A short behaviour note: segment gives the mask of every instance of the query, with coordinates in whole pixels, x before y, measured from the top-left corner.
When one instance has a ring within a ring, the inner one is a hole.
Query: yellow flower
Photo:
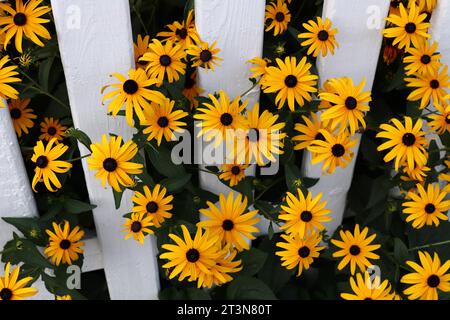
[[[407,162],[408,169],[413,171],[416,166],[422,167],[427,163],[426,151],[424,147],[427,142],[425,137],[425,132],[422,131],[422,120],[420,119],[413,125],[411,117],[405,117],[405,125],[395,118],[390,120],[395,125],[383,124],[379,127],[384,131],[378,133],[376,137],[388,139],[388,141],[380,145],[376,150],[381,151],[388,149],[391,149],[384,158],[385,163],[395,159],[395,170],[398,171],[399,165]]]
[[[277,0],[266,5],[265,18],[265,22],[268,27],[264,30],[267,32],[273,29],[274,31],[274,36],[284,33],[287,29],[288,25],[291,20],[291,15],[287,7],[286,3],[282,0]]]
[[[13,125],[16,132],[19,138],[23,135],[21,133],[28,134],[29,130],[27,130],[31,128],[35,125],[32,120],[37,118],[32,109],[27,107],[31,100],[29,99],[19,100],[21,99],[12,99],[8,104],[10,115],[13,121]]]
[[[169,40],[163,45],[159,40],[153,39],[149,46],[149,51],[144,54],[140,61],[147,61],[148,63],[146,71],[150,79],[155,78],[159,84],[162,84],[166,75],[169,83],[180,80],[180,74],[185,75],[186,64],[181,61],[186,58],[186,54],[182,46]]]
[[[297,235],[291,236],[283,234],[280,237],[286,241],[284,242],[277,242],[276,246],[285,250],[275,252],[276,255],[281,257],[282,266],[289,270],[291,270],[298,267],[297,278],[302,274],[303,270],[308,270],[315,259],[319,257],[320,253],[325,247],[319,245],[322,239],[319,233],[313,232],[312,234],[303,238]]]
[[[424,165],[422,166],[418,166],[416,165],[413,170],[409,170],[408,166],[403,167],[403,171],[408,176],[401,176],[400,178],[404,181],[416,181],[423,182],[425,177],[427,176],[427,171],[428,173],[431,169],[430,168]]]
[[[421,11],[424,11],[430,13],[434,10],[437,4],[437,0],[409,0],[409,5],[411,5],[414,1],[415,3]]]
[[[437,134],[442,135],[446,133],[446,132],[450,132],[450,104],[449,104],[444,107],[437,105],[436,104],[436,108],[438,113],[436,114],[431,114],[427,116],[432,120],[428,122],[428,124],[431,128],[431,130],[435,131]]]
[[[329,215],[331,211],[325,208],[327,202],[325,201],[320,202],[322,196],[322,192],[313,198],[312,193],[308,192],[306,198],[301,190],[297,188],[297,196],[289,192],[286,193],[286,199],[287,205],[281,205],[281,209],[283,210],[278,217],[280,220],[284,220],[286,222],[281,227],[281,229],[286,231],[289,235],[294,236],[298,235],[301,239],[315,232],[319,232],[325,229],[324,223],[333,220]]]
[[[393,25],[390,26],[383,31],[385,37],[390,38],[394,38],[393,45],[397,45],[400,49],[404,48],[409,49],[412,45],[417,48],[421,43],[419,42],[431,37],[427,34],[427,30],[430,24],[423,21],[427,18],[427,14],[421,14],[415,4],[412,4],[408,11],[405,8],[403,4],[400,4],[399,9],[399,14],[391,14],[385,19]]]
[[[84,253],[82,247],[84,246],[84,242],[79,242],[85,233],[77,226],[72,230],[70,230],[70,224],[68,221],[64,221],[64,226],[62,227],[53,221],[53,231],[47,229],[46,232],[49,236],[49,243],[44,252],[47,257],[51,258],[52,263],[58,266],[62,263],[70,265],[79,259],[79,255]]]
[[[29,0],[24,4],[22,0],[16,0],[15,9],[13,9],[10,4],[0,3],[0,8],[10,14],[0,18],[0,26],[4,26],[0,32],[6,33],[4,45],[5,51],[7,45],[13,36],[15,36],[15,48],[21,53],[23,52],[22,47],[22,39],[24,35],[33,42],[43,48],[44,45],[38,36],[47,40],[51,39],[51,35],[42,24],[50,22],[49,18],[44,20],[41,16],[51,11],[51,8],[47,6],[39,6],[44,0]]]
[[[125,104],[125,112],[127,123],[132,127],[134,111],[141,122],[145,120],[144,109],[150,109],[151,107],[149,101],[157,103],[163,103],[166,98],[163,94],[157,91],[148,89],[150,86],[158,83],[157,79],[149,79],[146,74],[142,69],[129,69],[128,78],[118,73],[114,73],[113,76],[120,82],[112,84],[113,90],[105,94],[102,99],[102,103],[107,100],[112,99],[109,103],[107,109],[108,113],[112,113],[115,117]]]
[[[134,181],[128,174],[138,174],[142,173],[143,164],[129,162],[134,158],[138,151],[138,147],[133,141],[129,141],[122,145],[122,137],[111,137],[108,142],[106,135],[102,135],[102,143],[91,144],[92,153],[87,161],[89,169],[96,171],[95,178],[100,179],[104,188],[107,181],[117,192],[121,192],[120,185],[127,187],[134,185]]]
[[[137,240],[142,246],[144,243],[144,237],[149,234],[154,234],[154,232],[150,229],[153,225],[151,216],[141,212],[139,213],[135,212],[131,214],[131,218],[126,218],[126,221],[124,225],[125,229],[123,231],[127,233],[124,240],[128,240],[132,236],[136,242]]]
[[[199,103],[199,101],[195,98],[197,97],[202,93],[205,91],[197,85],[197,71],[195,71],[190,74],[191,75],[186,77],[184,87],[182,92],[185,97],[189,100],[191,107],[191,109],[194,108],[198,107]]]
[[[231,250],[231,253],[227,248],[223,248],[225,249],[219,250],[220,255],[216,260],[216,264],[209,269],[210,273],[200,273],[198,280],[198,288],[203,287],[210,288],[214,285],[219,286],[223,284],[227,283],[233,280],[233,277],[229,274],[238,272],[242,270],[242,261],[238,260],[234,261],[237,254],[237,250]]]
[[[217,42],[215,41],[210,45],[206,42],[202,42],[197,45],[191,45],[186,51],[188,55],[190,55],[193,62],[192,67],[200,67],[208,70],[210,69],[214,71],[214,66],[219,66],[219,62],[224,60],[216,55],[221,51],[216,46]]]
[[[56,300],[59,300],[57,301],[62,300],[60,301],[69,300],[73,300],[71,296],[69,295],[64,295],[62,296],[56,296]]]
[[[342,258],[338,266],[338,270],[342,270],[344,268],[350,263],[351,274],[354,275],[356,270],[356,265],[363,273],[372,263],[367,259],[380,259],[379,255],[372,252],[382,247],[378,244],[371,244],[376,237],[376,233],[368,237],[367,236],[369,230],[366,226],[361,232],[359,226],[357,223],[355,226],[354,232],[340,230],[339,234],[342,241],[334,239],[330,240],[335,246],[339,248],[338,250],[334,252],[332,256],[338,258]]]
[[[254,79],[257,79],[261,77],[261,80],[267,73],[267,67],[271,64],[271,60],[266,58],[262,58],[256,57],[252,59],[247,62],[252,63],[253,66],[249,69],[252,73],[250,77]]]
[[[144,134],[148,134],[147,140],[149,141],[153,139],[157,139],[158,146],[160,146],[163,136],[167,142],[175,140],[175,136],[174,132],[179,133],[184,131],[181,127],[186,126],[186,123],[179,120],[187,116],[188,114],[182,110],[173,110],[175,102],[165,98],[164,103],[160,104],[153,103],[150,107],[144,110],[145,119],[140,124],[147,127],[143,131]]]
[[[437,53],[438,44],[435,42],[430,46],[429,42],[427,40],[419,42],[419,46],[416,48],[411,47],[405,51],[410,55],[405,56],[403,60],[405,64],[406,75],[412,75],[417,73],[423,75],[431,75],[436,73],[442,65],[440,61],[441,57],[441,54]]]
[[[295,101],[301,106],[305,105],[305,101],[312,101],[311,93],[317,92],[316,88],[318,76],[311,74],[310,70],[312,66],[311,64],[306,62],[306,57],[303,57],[297,65],[296,57],[286,57],[284,62],[280,59],[276,59],[278,67],[268,67],[266,76],[262,80],[263,89],[265,93],[272,93],[277,92],[275,102],[280,110],[285,104],[286,100],[287,100],[290,111],[295,111]]]
[[[405,275],[401,278],[401,282],[410,285],[404,292],[410,300],[414,300],[418,299],[423,300],[438,300],[438,289],[443,292],[450,292],[450,275],[448,271],[450,267],[450,260],[448,260],[442,265],[439,256],[435,252],[433,257],[427,252],[419,251],[420,265],[412,261],[406,261],[406,264],[415,271]]]
[[[231,187],[236,186],[239,182],[245,178],[245,171],[249,166],[250,165],[236,164],[225,164],[221,166],[221,172],[218,178],[224,181],[229,181],[230,188]]]
[[[206,219],[196,224],[198,228],[202,227],[218,237],[221,242],[225,245],[231,245],[240,251],[249,249],[249,245],[245,240],[254,240],[255,236],[252,234],[261,231],[254,225],[261,220],[256,217],[258,210],[249,211],[245,213],[247,209],[247,197],[243,199],[240,193],[235,198],[233,192],[230,192],[227,198],[223,193],[219,193],[219,207],[209,201],[207,202],[208,208],[199,210],[202,215],[206,217]]]
[[[149,46],[150,36],[146,35],[143,39],[141,35],[138,35],[137,39],[137,43],[134,43],[134,49],[135,67],[136,69],[140,68],[145,70],[146,66],[148,65],[148,61],[143,61],[139,60],[143,57],[143,55],[149,51],[148,44]]]
[[[12,99],[18,99],[18,91],[8,84],[13,83],[21,82],[22,80],[15,76],[19,74],[16,70],[18,69],[16,65],[4,67],[6,63],[10,61],[8,56],[4,55],[0,60],[0,109],[6,106],[4,103],[3,99],[11,98]]]
[[[155,227],[159,229],[166,219],[170,219],[173,215],[170,212],[173,208],[172,202],[174,197],[171,195],[166,195],[167,189],[158,184],[151,191],[148,186],[144,186],[142,193],[136,190],[132,198],[134,205],[131,212],[138,214],[147,216]]]
[[[51,117],[49,118],[45,117],[43,123],[42,121],[40,125],[41,129],[41,134],[39,137],[40,140],[44,140],[49,141],[55,138],[57,141],[57,143],[63,140],[64,138],[65,132],[67,129],[67,127],[62,125],[58,119],[55,119]]]
[[[311,119],[303,115],[302,114],[302,118],[305,124],[300,123],[296,123],[294,129],[300,133],[292,138],[292,141],[296,142],[296,145],[294,147],[295,150],[301,150],[306,148],[313,144],[314,140],[320,140],[324,141],[325,139],[322,133],[318,132],[321,130],[327,130],[323,123],[320,120],[316,113],[311,112]]]
[[[312,54],[315,58],[321,53],[324,58],[327,54],[329,50],[333,56],[335,47],[339,47],[339,45],[335,39],[335,35],[336,35],[338,31],[336,28],[332,30],[332,25],[331,21],[327,17],[324,22],[321,17],[317,17],[317,23],[313,20],[309,20],[308,23],[302,23],[303,27],[309,32],[299,34],[297,38],[303,39],[307,39],[300,44],[303,46],[309,46],[307,53],[308,55]]]
[[[33,277],[19,278],[20,271],[20,267],[18,266],[12,270],[11,274],[10,272],[11,264],[8,262],[5,267],[5,271],[4,276],[0,276],[0,301],[15,300],[22,300],[25,298],[31,297],[37,294],[38,290],[27,286],[32,280],[33,282]]]
[[[32,189],[36,192],[35,188],[37,183],[43,180],[46,187],[50,192],[55,192],[62,187],[62,186],[55,173],[65,173],[72,168],[72,164],[65,161],[58,160],[68,149],[68,147],[61,144],[53,146],[56,142],[55,138],[49,141],[45,149],[42,141],[38,141],[33,150],[35,152],[30,160],[36,164],[35,173],[32,182]],[[57,188],[53,188],[52,184]]]
[[[182,21],[181,23],[177,21],[167,25],[167,28],[171,31],[165,31],[157,33],[157,37],[162,37],[166,39],[162,42],[169,40],[173,42],[181,45],[183,49],[186,49],[193,44],[201,42],[200,41],[195,24],[193,10],[190,10],[187,17],[186,21]]]
[[[388,280],[381,281],[379,276],[375,276],[372,280],[368,272],[364,272],[364,278],[361,273],[357,273],[355,277],[350,277],[350,285],[354,293],[341,293],[341,297],[345,300],[395,300],[396,296],[395,292],[391,292],[391,286]]]
[[[418,194],[411,192],[408,193],[408,198],[412,200],[403,203],[403,212],[409,216],[406,219],[407,223],[413,221],[412,225],[414,228],[419,229],[426,225],[429,226],[435,225],[436,227],[440,225],[440,220],[448,221],[447,211],[450,209],[450,200],[443,200],[447,197],[447,192],[441,191],[439,185],[440,184],[429,184],[426,191],[421,184],[417,184],[416,187],[418,191]]]

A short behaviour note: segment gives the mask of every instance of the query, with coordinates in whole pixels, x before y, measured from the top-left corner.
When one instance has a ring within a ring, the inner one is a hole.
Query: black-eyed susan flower
[[[399,8],[399,14],[390,14],[386,20],[392,24],[382,32],[386,38],[394,38],[393,45],[397,45],[400,49],[404,48],[408,49],[412,46],[417,47],[420,45],[420,41],[424,41],[431,36],[427,32],[429,25],[431,24],[424,22],[428,16],[425,14],[420,14],[419,10],[415,4],[411,5],[407,10],[401,2]]]
[[[53,230],[45,230],[49,237],[49,243],[44,252],[47,257],[51,259],[52,263],[58,266],[62,263],[70,265],[79,259],[79,255],[84,253],[83,249],[84,243],[80,241],[86,233],[77,226],[71,230],[69,221],[64,221],[63,227],[53,221]]]
[[[432,114],[428,115],[428,117],[432,120],[428,122],[428,124],[433,131],[440,135],[442,135],[446,133],[446,132],[450,132],[450,104],[449,104],[445,106],[441,106],[437,105],[436,104],[437,114]]]
[[[20,266],[15,267],[10,273],[11,265],[8,261],[5,267],[5,271],[4,276],[0,276],[0,301],[17,300],[22,300],[26,298],[31,297],[37,294],[38,290],[27,285],[33,281],[33,277],[20,278]]]
[[[52,117],[48,118],[46,116],[42,122],[41,121],[40,128],[41,134],[39,137],[40,140],[44,140],[49,141],[54,138],[58,141],[56,142],[61,142],[64,138],[67,127],[61,124],[59,120]]]
[[[251,66],[250,71],[252,73],[250,77],[254,79],[258,79],[260,78],[262,79],[266,74],[266,68],[271,64],[271,60],[267,58],[264,58],[256,57],[248,61],[248,62],[252,64],[252,68]]]
[[[215,140],[215,146],[218,146],[222,141],[226,139],[227,131],[228,130],[246,129],[246,118],[241,114],[248,104],[248,101],[240,102],[240,97],[236,97],[232,102],[225,91],[219,90],[219,100],[213,95],[209,93],[209,97],[212,103],[205,103],[197,108],[198,113],[194,115],[194,119],[202,121],[196,125],[201,128],[198,137],[205,136],[205,140],[208,141]]]
[[[151,107],[149,101],[157,103],[163,103],[165,99],[164,95],[158,91],[147,88],[159,82],[155,79],[149,79],[146,74],[142,69],[130,69],[127,77],[117,73],[112,74],[119,82],[109,85],[114,89],[104,95],[102,99],[102,104],[107,100],[113,99],[108,104],[107,109],[108,113],[112,113],[113,117],[117,115],[124,105],[127,123],[131,126],[133,126],[133,116],[135,111],[140,121],[145,121],[144,109],[150,109]],[[105,89],[110,86],[106,86]]]
[[[437,4],[437,0],[410,0],[409,2],[410,6],[412,2],[415,2],[421,12],[425,12],[430,13],[434,10]]]
[[[306,236],[315,232],[319,232],[325,229],[325,227],[323,223],[328,222],[332,219],[329,215],[331,211],[325,208],[327,203],[324,199],[321,203],[322,193],[319,193],[317,196],[313,197],[311,192],[308,192],[306,198],[300,189],[297,189],[297,196],[289,192],[286,193],[286,205],[281,205],[282,212],[278,216],[279,219],[286,222],[280,228],[290,235],[294,236],[297,235],[302,239]]]
[[[325,247],[319,245],[322,239],[321,235],[313,231],[313,233],[303,238],[296,235],[291,236],[283,234],[280,237],[286,241],[276,243],[277,247],[284,249],[280,251],[276,251],[275,254],[281,257],[282,266],[289,270],[294,269],[298,267],[297,278],[302,274],[303,270],[308,270],[315,259],[319,257],[320,253]]]
[[[129,161],[134,158],[138,151],[138,146],[131,140],[122,144],[122,137],[110,137],[109,142],[106,135],[102,135],[102,143],[98,142],[91,145],[92,153],[87,161],[90,170],[96,171],[95,178],[100,179],[104,188],[107,181],[117,192],[121,192],[121,186],[128,187],[132,186],[135,184],[133,180],[130,176],[132,174],[138,174],[142,173],[143,164],[135,163]]]
[[[401,50],[396,47],[392,44],[393,40],[391,39],[384,39],[383,59],[383,60],[388,66],[392,64],[396,60],[398,56],[401,52]]]
[[[420,184],[415,185],[419,193],[409,192],[408,197],[411,201],[403,202],[403,212],[409,216],[406,219],[407,223],[412,221],[412,226],[417,229],[419,229],[426,225],[427,226],[432,226],[433,224],[437,227],[440,223],[440,220],[448,221],[447,211],[450,209],[450,200],[445,200],[447,193],[440,190],[440,186],[437,184],[429,184],[426,189]]]
[[[296,123],[294,129],[296,131],[300,133],[291,139],[296,143],[294,147],[295,150],[301,150],[306,148],[312,144],[316,140],[323,140],[324,142],[325,138],[322,133],[318,132],[321,130],[327,130],[326,128],[319,118],[317,114],[312,112],[311,115],[311,119],[305,116],[302,116],[304,123]]]
[[[0,31],[5,33],[5,42],[4,47],[5,49],[10,40],[15,36],[15,47],[21,54],[23,51],[22,46],[23,35],[39,46],[43,47],[44,45],[39,37],[43,38],[47,40],[51,39],[51,35],[48,31],[42,24],[50,22],[50,20],[42,18],[43,15],[51,11],[51,8],[47,6],[39,6],[44,0],[29,0],[24,4],[22,0],[16,0],[15,9],[13,9],[10,4],[0,3],[0,8],[9,14],[0,18],[0,26],[4,26]]]
[[[331,21],[327,17],[324,22],[321,17],[317,17],[317,22],[313,20],[309,20],[308,23],[303,23],[303,27],[309,32],[301,33],[297,37],[301,39],[307,39],[300,43],[303,46],[309,46],[307,54],[316,57],[321,53],[324,58],[327,54],[329,50],[333,56],[335,47],[339,47],[339,45],[335,38],[338,31],[336,28],[332,29],[332,25]]]
[[[247,212],[247,198],[242,196],[239,192],[235,198],[234,192],[230,192],[227,198],[223,193],[219,193],[219,207],[209,201],[207,202],[208,208],[199,210],[202,215],[205,216],[205,220],[198,223],[197,227],[202,227],[206,229],[216,236],[225,245],[231,245],[240,251],[249,249],[249,245],[246,240],[254,240],[255,236],[252,234],[260,231],[255,225],[261,220],[256,216],[259,210],[255,210]]]
[[[191,109],[194,108],[198,107],[199,103],[199,102],[196,98],[205,91],[204,90],[198,86],[197,79],[197,72],[195,71],[190,74],[190,75],[186,77],[182,93],[189,100],[191,107]]]
[[[371,277],[368,272],[364,272],[364,275],[357,273],[355,277],[350,277],[350,286],[354,293],[341,293],[342,299],[347,300],[395,300],[396,295],[395,292],[391,292],[391,284],[385,279],[382,283],[379,276]]]
[[[247,111],[247,129],[243,131],[236,131],[236,154],[232,157],[240,163],[256,163],[261,166],[265,165],[269,162],[276,162],[277,160],[276,156],[283,154],[284,139],[287,135],[281,131],[285,126],[285,122],[277,122],[279,117],[266,110],[264,110],[260,115],[259,108],[259,104],[256,103],[251,111]]]
[[[142,38],[142,36],[138,35],[136,44],[135,42],[134,45],[134,51],[135,67],[136,69],[140,68],[145,70],[147,66],[148,62],[147,61],[143,61],[139,60],[143,57],[143,55],[149,51],[149,47],[148,47],[150,39],[150,36],[146,35],[146,36]]]
[[[265,16],[265,21],[266,27],[265,31],[267,32],[273,29],[275,36],[282,34],[287,30],[289,22],[291,21],[291,15],[289,10],[284,0],[277,0],[266,5]]]
[[[19,138],[23,135],[21,133],[28,134],[30,128],[34,126],[33,120],[37,118],[32,109],[28,107],[31,100],[29,99],[19,100],[21,99],[14,99],[9,101],[8,105],[11,118],[13,121],[13,125],[16,132]]]
[[[186,58],[186,53],[181,45],[174,43],[169,39],[164,45],[158,39],[153,39],[149,46],[149,50],[139,61],[148,62],[146,69],[147,74],[150,79],[156,79],[159,84],[162,84],[166,76],[168,82],[171,83],[180,79],[180,75],[184,75],[186,71],[186,65],[182,60]]]
[[[210,273],[200,273],[198,278],[197,285],[200,289],[200,287],[210,288],[214,286],[219,286],[229,282],[233,280],[233,278],[230,274],[238,272],[242,270],[242,260],[235,260],[237,254],[237,250],[232,249],[230,252],[227,247],[223,249],[219,250],[219,256],[216,260],[216,264],[209,269]]]
[[[214,66],[218,66],[220,61],[224,60],[217,55],[220,51],[220,49],[216,47],[217,43],[215,40],[210,46],[207,42],[202,42],[197,45],[191,45],[186,51],[188,55],[190,55],[193,62],[192,67],[200,67],[208,70],[210,69],[214,71]]]
[[[333,135],[326,130],[319,130],[325,140],[314,140],[311,145],[306,148],[312,153],[312,164],[317,164],[323,161],[322,169],[330,174],[334,172],[337,167],[346,168],[354,156],[352,149],[356,145],[357,141],[356,138],[352,140],[347,132],[345,131],[337,135]]]
[[[172,213],[170,212],[173,208],[172,202],[174,197],[171,195],[167,195],[167,189],[158,184],[151,190],[148,186],[144,186],[142,193],[136,190],[132,198],[134,205],[132,209],[133,213],[145,215],[149,217],[151,221],[155,228],[159,228],[163,224],[166,219],[170,219],[172,217]]]
[[[317,92],[317,88],[316,88],[318,76],[311,74],[311,64],[306,62],[306,57],[303,57],[297,65],[296,57],[286,57],[284,62],[280,59],[276,58],[277,67],[273,66],[267,68],[267,73],[262,82],[263,89],[265,93],[277,93],[275,100],[275,102],[280,110],[287,100],[290,111],[295,111],[295,101],[301,106],[305,105],[305,101],[312,101],[311,93]]]
[[[442,292],[450,292],[450,273],[448,273],[450,266],[450,260],[447,260],[443,265],[437,253],[434,253],[433,257],[427,252],[418,251],[420,264],[413,261],[406,261],[406,264],[415,271],[405,275],[401,278],[401,282],[410,286],[404,290],[404,294],[408,296],[408,299],[413,300],[419,299],[422,300],[438,300],[438,290]]]
[[[142,212],[134,212],[131,214],[131,218],[126,218],[125,224],[123,225],[125,228],[123,231],[127,233],[125,236],[125,241],[132,237],[142,245],[144,244],[144,239],[146,235],[155,233],[150,228],[155,225],[152,223],[153,217]]]
[[[442,55],[436,51],[438,46],[437,42],[433,42],[431,46],[428,40],[418,42],[419,44],[418,48],[411,47],[405,51],[409,54],[405,56],[403,60],[405,64],[406,75],[421,74],[426,74],[430,75],[435,73],[442,65],[440,61]]]
[[[152,103],[151,107],[144,110],[145,119],[141,121],[141,125],[146,127],[143,132],[143,133],[148,135],[147,140],[155,139],[160,146],[163,136],[167,142],[175,140],[175,133],[179,133],[183,132],[182,127],[186,126],[186,123],[179,120],[189,115],[188,113],[182,110],[173,110],[175,102],[169,99],[165,99],[163,103],[161,104]]]
[[[369,103],[371,100],[371,93],[364,90],[365,82],[365,78],[356,87],[351,78],[338,78],[336,79],[330,80],[330,85],[334,87],[336,93],[326,92],[319,93],[320,98],[327,101],[332,105],[321,114],[321,121],[330,121],[330,125],[332,130],[338,127],[340,128],[339,132],[343,132],[348,127],[352,135],[358,130],[360,124],[365,128],[366,124],[364,120],[364,112],[370,111]]]
[[[416,164],[413,170],[410,170],[408,166],[402,168],[405,175],[407,176],[403,175],[400,178],[404,181],[416,181],[423,182],[425,177],[426,178],[428,173],[431,169],[428,167],[424,165],[423,166],[419,166]]]
[[[178,281],[182,281],[187,278],[190,281],[195,281],[203,274],[211,274],[211,269],[216,265],[216,261],[221,255],[217,245],[218,237],[210,234],[207,230],[204,233],[201,228],[197,228],[194,240],[191,236],[185,225],[181,225],[183,238],[171,233],[169,236],[176,244],[163,244],[162,248],[167,251],[160,255],[161,259],[170,260],[161,267],[169,270],[170,274],[168,278],[172,279],[179,275]]]
[[[0,100],[0,108],[5,107],[3,99],[11,98],[12,99],[18,99],[18,91],[9,84],[14,83],[21,82],[20,78],[16,77],[19,73],[16,71],[18,67],[14,65],[10,66],[5,66],[10,60],[8,56],[4,55],[0,60],[0,98],[4,98]]]
[[[234,163],[236,164],[225,164],[221,166],[221,172],[219,176],[219,179],[230,182],[229,183],[230,187],[236,186],[239,182],[243,180],[246,176],[245,171],[249,166],[249,165]]]
[[[420,105],[420,109],[425,108],[430,102],[431,97],[435,105],[441,105],[445,102],[445,98],[447,95],[446,89],[450,88],[450,78],[447,72],[448,68],[446,65],[441,71],[435,71],[431,74],[425,74],[423,75],[417,74],[413,77],[408,77],[404,79],[407,83],[407,87],[415,88],[409,95],[407,99],[411,101],[421,101]]]
[[[376,234],[367,237],[369,229],[366,226],[361,232],[359,224],[356,224],[353,233],[348,230],[344,231],[341,229],[339,233],[341,240],[331,239],[331,241],[338,249],[331,255],[336,258],[342,258],[338,265],[338,270],[341,270],[350,264],[350,270],[352,275],[354,275],[356,270],[357,265],[360,271],[365,272],[367,267],[371,266],[373,264],[368,260],[371,259],[377,260],[381,257],[373,252],[382,246],[378,244],[372,244],[376,237]]]
[[[35,174],[32,181],[32,189],[36,192],[35,188],[37,183],[43,181],[47,189],[52,192],[55,192],[62,187],[62,186],[56,174],[66,173],[72,168],[72,164],[66,161],[58,160],[68,149],[68,146],[61,144],[56,144],[56,139],[51,139],[45,147],[42,141],[38,141],[33,150],[34,152],[31,161],[35,163],[36,167],[35,170]]]
[[[190,10],[187,17],[185,21],[180,22],[176,21],[166,26],[170,31],[165,31],[157,33],[157,37],[161,37],[164,38],[163,42],[169,40],[173,42],[181,45],[183,49],[187,49],[188,47],[192,45],[200,42],[199,36],[197,32],[194,20],[194,14],[193,10]]]
[[[377,138],[384,138],[389,140],[381,145],[376,149],[380,151],[391,149],[385,156],[383,161],[389,162],[395,158],[395,170],[398,171],[399,166],[405,162],[410,170],[414,170],[416,165],[420,167],[425,165],[427,161],[425,146],[427,142],[425,134],[422,130],[423,123],[421,119],[418,119],[414,126],[411,117],[404,117],[405,126],[397,119],[394,118],[390,121],[395,125],[383,124],[379,127],[383,130],[377,134]]]

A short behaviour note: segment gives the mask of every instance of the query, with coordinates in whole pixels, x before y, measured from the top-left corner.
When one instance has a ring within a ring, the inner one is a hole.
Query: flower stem
[[[438,242],[421,246],[414,247],[409,249],[409,251],[417,251],[417,250],[429,248],[443,245],[448,244],[450,244],[450,240],[445,240],[447,241]]]

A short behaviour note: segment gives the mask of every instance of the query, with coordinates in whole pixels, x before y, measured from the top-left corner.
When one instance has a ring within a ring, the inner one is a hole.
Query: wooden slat
[[[51,0],[58,38],[68,89],[74,124],[89,135],[93,141],[99,141],[102,134],[114,133],[121,135],[126,139],[131,139],[132,130],[121,116],[115,119],[106,115],[106,107],[101,104],[101,88],[112,81],[109,76],[114,72],[125,74],[134,66],[129,0],[64,0]],[[126,242],[121,231],[123,222],[122,215],[131,211],[131,192],[125,192],[120,210],[115,209],[111,188],[104,189],[83,160],[83,166],[86,178],[90,201],[98,206],[93,212],[99,241],[103,255],[103,262],[111,299],[157,299],[159,282],[155,242],[153,238],[143,246],[131,240]],[[80,145],[81,154],[87,154],[87,149]]]

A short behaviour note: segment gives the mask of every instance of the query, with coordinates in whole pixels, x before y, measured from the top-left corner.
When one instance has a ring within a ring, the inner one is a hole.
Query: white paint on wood
[[[75,126],[88,134],[93,141],[99,141],[102,134],[114,133],[121,135],[126,139],[130,139],[133,131],[126,123],[123,117],[114,118],[107,116],[106,107],[101,104],[101,88],[111,82],[110,75],[115,72],[126,74],[134,65],[129,0],[64,0],[51,0],[62,60],[64,68],[73,118]],[[83,164],[90,201],[98,206],[94,211],[94,217],[111,299],[157,299],[159,284],[155,239],[153,237],[142,246],[133,240],[125,241],[122,234],[123,214],[131,211],[131,192],[125,192],[120,210],[116,210],[111,188],[104,189],[88,168],[84,160]],[[81,154],[89,152],[80,145]]]
[[[328,54],[325,58],[319,56],[317,60],[317,66],[319,73],[321,86],[327,79],[346,76],[352,78],[356,84],[366,78],[365,90],[371,91],[372,87],[382,42],[382,30],[385,25],[384,21],[389,11],[389,0],[364,0],[354,1],[324,0],[323,18],[328,17],[332,22],[334,27],[338,28],[336,39],[340,46],[333,55]],[[338,168],[333,175],[322,175],[321,164],[311,165],[311,154],[306,152],[303,161],[302,171],[306,176],[320,178],[320,181],[310,190],[314,194],[323,191],[323,199],[328,201],[328,208],[332,210],[331,214],[334,219],[327,224],[328,231],[331,235],[342,222],[346,201],[346,196],[351,184],[357,154],[359,144],[354,148],[355,156],[350,164],[344,169]],[[355,137],[360,141],[360,134]]]

